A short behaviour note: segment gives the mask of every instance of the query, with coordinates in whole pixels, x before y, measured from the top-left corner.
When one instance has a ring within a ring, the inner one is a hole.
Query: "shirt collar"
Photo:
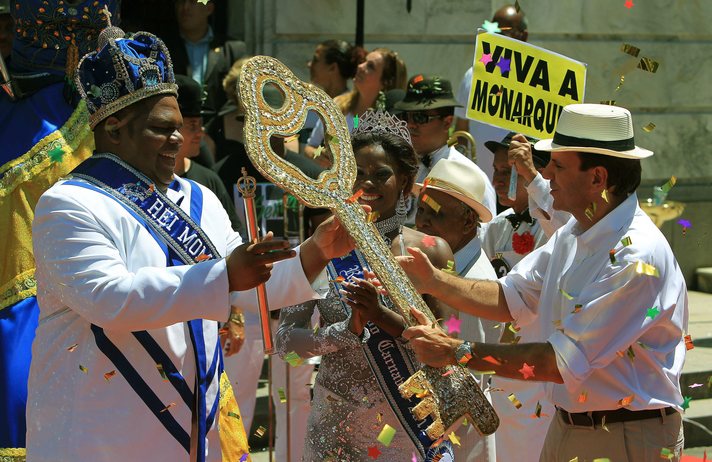
[[[206,33],[202,38],[195,42],[191,42],[181,35],[185,43],[191,46],[208,46],[212,42],[214,38],[214,34],[211,26],[209,25]]]
[[[620,238],[620,232],[629,225],[637,211],[638,207],[638,201],[637,194],[633,193],[592,227],[582,233],[579,228],[578,223],[573,226],[572,232],[576,237],[578,246],[586,250],[590,253],[597,251],[603,248],[607,250],[613,247]]]
[[[471,240],[461,249],[454,254],[455,262],[455,267],[460,275],[462,276],[464,271],[469,270],[473,263],[479,259],[481,252],[481,242],[479,236],[476,236]]]

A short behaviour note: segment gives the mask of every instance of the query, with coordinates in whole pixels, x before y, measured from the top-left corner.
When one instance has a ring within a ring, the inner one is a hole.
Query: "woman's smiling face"
[[[391,160],[381,145],[377,144],[372,144],[361,147],[354,152],[357,166],[357,175],[353,191],[364,190],[359,199],[359,203],[371,206],[372,210],[378,213],[381,218],[387,218],[394,215],[397,202],[407,183],[407,178],[398,172],[398,168],[395,161]]]

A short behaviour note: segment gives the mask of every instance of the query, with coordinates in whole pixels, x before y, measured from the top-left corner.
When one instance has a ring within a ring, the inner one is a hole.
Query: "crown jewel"
[[[353,136],[362,133],[388,133],[399,137],[405,140],[408,144],[412,145],[410,134],[407,127],[407,122],[399,119],[395,116],[380,110],[375,111],[369,108],[359,119],[358,127],[353,131]]]

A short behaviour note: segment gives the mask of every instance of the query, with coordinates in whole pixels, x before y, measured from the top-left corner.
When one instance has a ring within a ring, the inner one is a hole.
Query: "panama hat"
[[[422,190],[429,188],[447,193],[475,210],[484,224],[492,219],[492,214],[483,204],[485,192],[485,177],[473,162],[467,161],[462,161],[450,159],[439,160],[422,183],[416,183],[413,188],[413,193],[418,196]]]
[[[653,152],[635,145],[631,114],[628,110],[617,106],[594,104],[574,104],[564,107],[558,122],[553,139],[545,139],[536,143],[534,147],[538,150],[555,152],[564,151],[572,151],[593,153],[628,159],[642,159],[652,156]]]

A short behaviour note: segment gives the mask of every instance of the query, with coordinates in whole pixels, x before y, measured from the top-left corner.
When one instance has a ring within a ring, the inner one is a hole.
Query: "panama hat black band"
[[[602,148],[617,151],[629,151],[635,149],[635,145],[634,138],[630,138],[623,140],[603,141],[569,136],[558,133],[554,133],[553,143],[560,146],[585,147]]]

